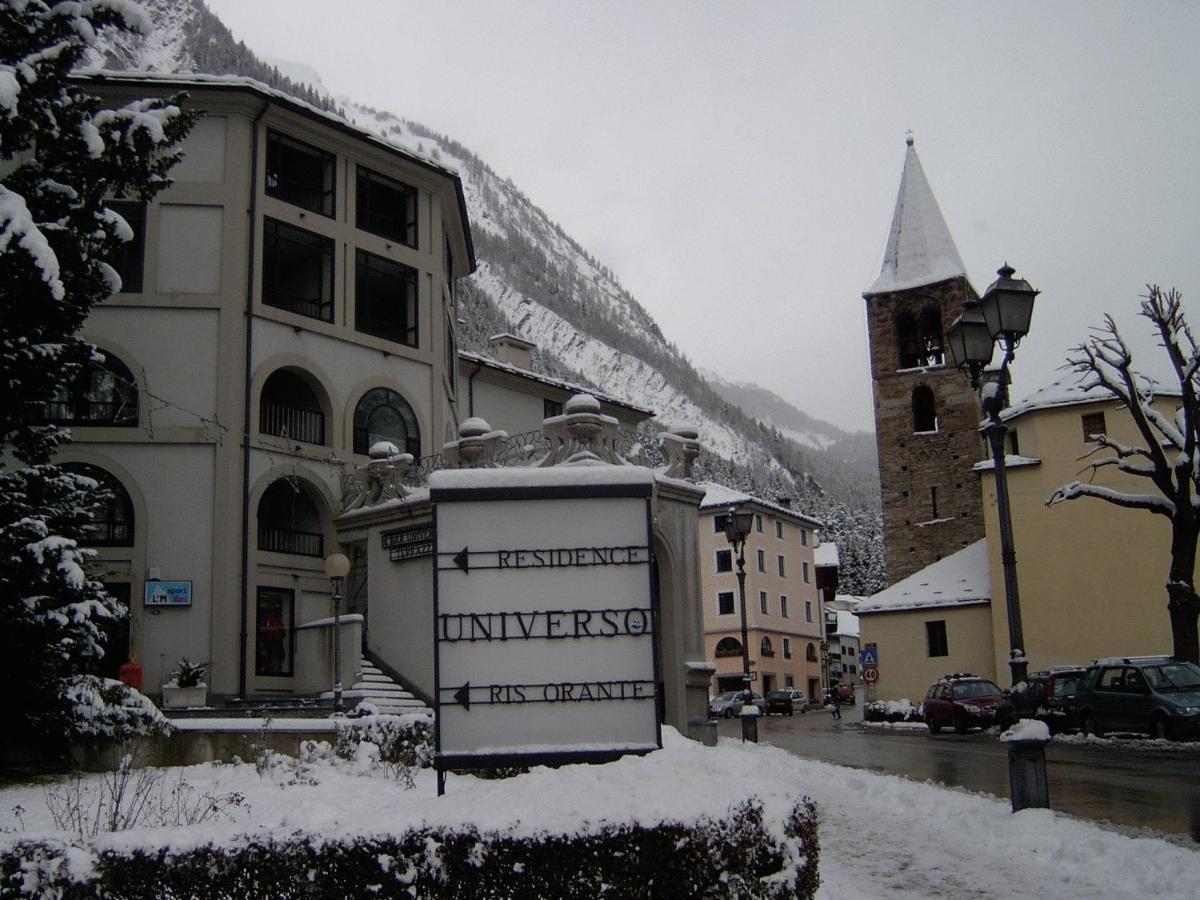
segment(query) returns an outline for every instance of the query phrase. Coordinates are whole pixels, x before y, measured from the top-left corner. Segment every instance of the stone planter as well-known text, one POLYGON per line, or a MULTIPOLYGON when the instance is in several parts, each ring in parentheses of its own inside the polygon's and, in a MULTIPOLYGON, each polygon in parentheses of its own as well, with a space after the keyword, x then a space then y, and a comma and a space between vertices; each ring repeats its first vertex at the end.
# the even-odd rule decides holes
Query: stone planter
POLYGON ((207 705, 207 683, 201 683, 194 686, 182 687, 170 684, 162 685, 162 707, 168 709, 179 709, 191 707, 203 707, 207 705))

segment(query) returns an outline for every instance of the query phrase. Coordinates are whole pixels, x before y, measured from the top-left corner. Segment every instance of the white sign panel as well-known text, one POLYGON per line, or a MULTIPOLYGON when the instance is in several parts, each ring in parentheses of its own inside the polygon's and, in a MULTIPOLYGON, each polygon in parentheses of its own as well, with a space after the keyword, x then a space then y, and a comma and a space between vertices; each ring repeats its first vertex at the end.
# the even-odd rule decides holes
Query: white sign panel
POLYGON ((465 487, 438 487, 461 473, 446 473, 432 482, 436 529, 436 593, 435 622, 439 767, 446 768, 609 756, 661 747, 657 710, 654 603, 649 526, 649 485, 639 475, 634 483, 590 485, 503 484, 514 475, 492 470, 496 483, 465 487))

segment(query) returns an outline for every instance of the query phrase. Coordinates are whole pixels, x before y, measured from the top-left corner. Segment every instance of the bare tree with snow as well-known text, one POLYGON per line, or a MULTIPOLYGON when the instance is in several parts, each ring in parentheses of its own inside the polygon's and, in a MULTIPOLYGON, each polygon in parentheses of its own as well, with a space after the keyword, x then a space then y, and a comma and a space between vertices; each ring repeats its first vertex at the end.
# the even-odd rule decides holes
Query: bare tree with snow
MULTIPOLYGON (((1102 388, 1127 407, 1142 440, 1138 445, 1124 445, 1105 434, 1091 435, 1101 456, 1088 464, 1093 476, 1105 466, 1148 481, 1153 492, 1137 493, 1079 481, 1065 485, 1052 495, 1047 505, 1090 496, 1119 506, 1163 516, 1171 522, 1171 562, 1166 584, 1175 658, 1200 663, 1200 643, 1197 626, 1200 608, 1194 577, 1200 523, 1200 349, 1186 321, 1179 292, 1151 285, 1142 299, 1140 314, 1153 324, 1178 384, 1179 409, 1173 418, 1154 407, 1156 383, 1134 371, 1132 355, 1110 315, 1099 332, 1072 352, 1067 363, 1085 377, 1085 386, 1102 388)), ((1177 394, 1172 384, 1170 396, 1177 394)))

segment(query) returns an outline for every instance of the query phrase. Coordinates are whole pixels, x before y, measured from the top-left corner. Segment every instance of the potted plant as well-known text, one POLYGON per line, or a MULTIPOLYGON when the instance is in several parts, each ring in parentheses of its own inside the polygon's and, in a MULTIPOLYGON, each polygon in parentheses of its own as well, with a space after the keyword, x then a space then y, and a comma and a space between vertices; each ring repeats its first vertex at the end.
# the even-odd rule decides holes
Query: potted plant
POLYGON ((207 668, 204 664, 192 662, 183 657, 178 663, 170 681, 162 686, 162 698, 164 708, 174 709, 192 707, 204 707, 207 702, 207 684, 203 681, 207 668))

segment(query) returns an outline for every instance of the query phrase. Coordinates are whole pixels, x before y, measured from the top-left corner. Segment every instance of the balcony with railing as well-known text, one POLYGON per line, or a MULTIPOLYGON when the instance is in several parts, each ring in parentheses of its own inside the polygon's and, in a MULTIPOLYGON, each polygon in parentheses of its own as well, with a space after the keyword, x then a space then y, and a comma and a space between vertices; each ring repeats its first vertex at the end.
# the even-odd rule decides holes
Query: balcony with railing
POLYGON ((320 558, 324 556, 323 534, 317 533, 266 526, 259 526, 258 549, 264 551, 282 553, 320 558))
POLYGON ((261 407, 260 428, 262 433, 300 442, 318 445, 325 444, 325 415, 320 411, 264 400, 261 407))

